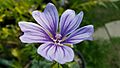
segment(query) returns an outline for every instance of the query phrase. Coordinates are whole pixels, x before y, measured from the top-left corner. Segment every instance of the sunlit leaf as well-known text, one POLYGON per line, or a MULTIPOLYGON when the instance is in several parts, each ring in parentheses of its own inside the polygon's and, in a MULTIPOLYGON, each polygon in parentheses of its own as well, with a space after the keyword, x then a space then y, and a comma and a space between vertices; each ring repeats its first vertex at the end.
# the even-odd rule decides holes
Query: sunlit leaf
POLYGON ((60 64, 56 62, 57 63, 52 64, 51 68, 63 68, 60 64))

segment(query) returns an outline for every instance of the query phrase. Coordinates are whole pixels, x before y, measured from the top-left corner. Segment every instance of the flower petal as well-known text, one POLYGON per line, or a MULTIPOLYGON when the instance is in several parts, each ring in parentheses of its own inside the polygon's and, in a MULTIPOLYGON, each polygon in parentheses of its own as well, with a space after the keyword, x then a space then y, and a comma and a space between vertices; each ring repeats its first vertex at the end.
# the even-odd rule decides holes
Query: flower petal
POLYGON ((52 57, 51 59, 50 56, 47 55, 48 53, 49 48, 50 49, 52 45, 49 43, 45 43, 47 44, 43 44, 38 47, 37 52, 39 54, 45 58, 50 61, 53 61, 52 57))
POLYGON ((33 11, 32 14, 33 18, 44 28, 48 30, 51 34, 55 36, 55 34, 57 30, 58 24, 58 19, 59 21, 58 17, 58 13, 56 8, 52 3, 48 3, 43 13, 42 13, 38 11, 33 11))
POLYGON ((59 63, 62 64, 66 63, 67 62, 73 61, 74 56, 74 52, 73 51, 70 47, 66 46, 62 46, 51 43, 47 44, 43 44, 39 47, 37 51, 38 53, 39 54, 44 57, 48 60, 52 61, 53 60, 54 60, 59 63))
POLYGON ((66 40, 62 42, 62 43, 66 44, 64 43, 74 44, 78 43, 84 40, 92 40, 92 35, 94 31, 93 25, 87 25, 89 26, 85 26, 79 29, 78 29, 71 34, 70 34, 66 40))
POLYGON ((60 30, 61 30, 61 33, 64 36, 70 34, 71 32, 75 31, 79 26, 81 22, 83 17, 83 12, 82 11, 77 16, 75 16, 75 13, 72 10, 71 11, 65 11, 62 16, 62 14, 61 21, 63 21, 63 22, 61 22, 61 24, 60 27, 61 29, 60 30), (66 16, 68 19, 66 19, 66 16), (68 16, 68 14, 70 15, 68 16), (63 18, 64 16, 65 18, 63 18), (63 22, 65 22, 64 24, 63 22), (63 19, 62 19, 63 18, 63 19), (66 21, 67 21, 67 22, 66 21))
POLYGON ((61 15, 60 24, 60 33, 62 36, 66 35, 67 30, 66 32, 67 28, 68 29, 71 22, 75 16, 75 14, 74 10, 69 9, 67 10, 61 15))
POLYGON ((19 22, 19 25, 21 29, 24 33, 20 38, 21 41, 25 43, 41 43, 48 42, 52 42, 52 41, 49 36, 43 29, 41 29, 43 28, 38 25, 30 22, 19 22))
POLYGON ((55 31, 57 31, 57 28, 58 28, 58 21, 59 21, 59 16, 58 16, 58 12, 56 8, 52 3, 48 3, 45 9, 44 12, 46 15, 45 15, 46 17, 49 20, 49 22, 51 22, 52 24, 49 24, 54 27, 55 31), (53 25, 52 25, 53 24, 53 25))
POLYGON ((59 46, 58 44, 57 49, 55 55, 56 55, 54 59, 56 61, 61 64, 63 64, 67 62, 73 61, 74 57, 74 53, 72 49, 70 47, 66 46, 59 46))

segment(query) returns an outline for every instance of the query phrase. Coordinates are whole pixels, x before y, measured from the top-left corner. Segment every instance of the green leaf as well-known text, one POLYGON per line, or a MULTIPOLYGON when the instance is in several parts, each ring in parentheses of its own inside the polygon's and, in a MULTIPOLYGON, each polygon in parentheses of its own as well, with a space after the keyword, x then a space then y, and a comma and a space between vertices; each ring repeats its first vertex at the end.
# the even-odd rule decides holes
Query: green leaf
POLYGON ((51 68, 63 68, 59 63, 55 62, 55 63, 51 65, 51 68))
POLYGON ((12 62, 7 60, 3 59, 0 58, 0 64, 11 67, 13 67, 13 66, 12 62))
POLYGON ((64 68, 69 68, 67 64, 65 64, 61 66, 64 68))

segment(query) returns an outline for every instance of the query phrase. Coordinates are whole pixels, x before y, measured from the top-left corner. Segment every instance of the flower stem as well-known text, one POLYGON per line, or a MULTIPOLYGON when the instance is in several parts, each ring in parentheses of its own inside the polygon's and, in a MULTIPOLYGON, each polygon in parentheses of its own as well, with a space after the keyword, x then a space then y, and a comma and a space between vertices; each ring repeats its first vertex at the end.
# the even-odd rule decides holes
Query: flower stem
POLYGON ((75 52, 81 60, 82 61, 78 61, 78 63, 80 66, 80 68, 86 68, 86 64, 85 60, 83 56, 79 51, 75 50, 74 49, 75 52))

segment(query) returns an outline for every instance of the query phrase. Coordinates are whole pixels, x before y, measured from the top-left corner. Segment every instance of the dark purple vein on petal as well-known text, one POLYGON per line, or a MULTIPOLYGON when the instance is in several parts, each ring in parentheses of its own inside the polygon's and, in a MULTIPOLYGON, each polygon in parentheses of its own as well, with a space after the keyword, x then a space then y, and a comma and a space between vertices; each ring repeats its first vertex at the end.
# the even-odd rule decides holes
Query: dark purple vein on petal
MULTIPOLYGON (((41 20, 43 22, 44 22, 46 28, 47 26, 47 29, 51 32, 50 28, 46 25, 44 21, 41 17, 42 16, 40 16, 36 14, 41 20)), ((40 21, 40 20, 39 19, 39 21, 40 21)), ((43 26, 43 28, 44 28, 44 27, 43 26)))
MULTIPOLYGON (((61 33, 64 33, 62 35, 66 34, 65 33, 65 27, 64 29, 65 25, 64 25, 65 23, 67 18, 68 18, 69 14, 65 17, 65 18, 63 22, 64 23, 63 25, 60 26, 63 26, 61 29, 63 28, 63 30, 61 30, 61 33)), ((62 22, 61 21, 61 23, 62 23, 62 22)))
POLYGON ((44 14, 46 18, 48 21, 49 25, 51 29, 50 32, 52 32, 52 34, 54 33, 51 31, 52 29, 52 27, 49 22, 51 22, 46 15, 47 14, 48 16, 47 12, 46 14, 44 14))
POLYGON ((53 29, 55 32, 55 24, 54 23, 55 23, 54 20, 54 19, 49 9, 48 11, 53 21, 54 27, 53 29))
POLYGON ((42 51, 46 49, 46 48, 51 46, 47 45, 42 49, 42 51))
POLYGON ((57 30, 56 26, 58 26, 58 24, 56 25, 55 23, 59 23, 58 22, 56 18, 56 17, 53 7, 52 9, 53 13, 55 17, 55 18, 54 25, 55 29, 57 30))
POLYGON ((65 57, 65 51, 63 46, 61 46, 61 48, 63 51, 64 56, 62 57, 65 57))
POLYGON ((38 41, 42 41, 40 40, 48 42, 50 40, 44 39, 45 40, 41 39, 37 40, 39 39, 33 39, 29 38, 27 39, 38 41))
POLYGON ((57 45, 54 44, 55 48, 54 54, 56 57, 57 45))
POLYGON ((49 48, 47 48, 46 53, 47 56, 48 51, 52 46, 53 45, 49 45, 49 48))
POLYGON ((69 49, 68 51, 67 48, 63 47, 66 49, 66 53, 67 51, 70 56, 71 56, 69 49))

